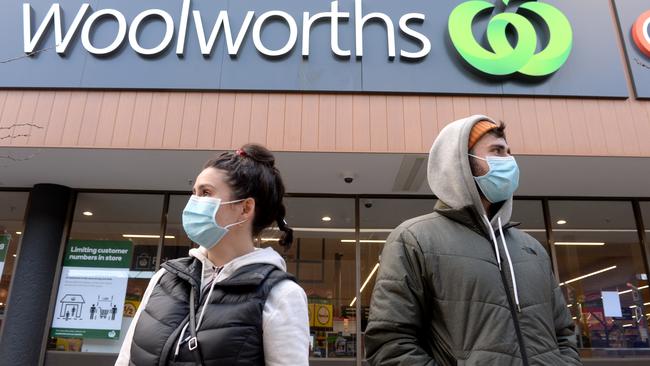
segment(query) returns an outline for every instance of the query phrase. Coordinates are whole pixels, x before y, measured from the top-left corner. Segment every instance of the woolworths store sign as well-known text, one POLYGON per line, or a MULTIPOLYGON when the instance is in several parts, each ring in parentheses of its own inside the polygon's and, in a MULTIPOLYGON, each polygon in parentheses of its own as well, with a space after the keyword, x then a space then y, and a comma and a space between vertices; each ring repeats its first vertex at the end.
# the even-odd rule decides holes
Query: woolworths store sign
POLYGON ((0 14, 0 60, 13 60, 0 66, 0 87, 22 87, 268 90, 507 94, 598 96, 622 97, 627 95, 608 0, 558 0, 536 1, 495 0, 335 0, 158 0, 85 2, 78 0, 8 3, 0 14), (587 8, 591 17, 582 16, 587 8))

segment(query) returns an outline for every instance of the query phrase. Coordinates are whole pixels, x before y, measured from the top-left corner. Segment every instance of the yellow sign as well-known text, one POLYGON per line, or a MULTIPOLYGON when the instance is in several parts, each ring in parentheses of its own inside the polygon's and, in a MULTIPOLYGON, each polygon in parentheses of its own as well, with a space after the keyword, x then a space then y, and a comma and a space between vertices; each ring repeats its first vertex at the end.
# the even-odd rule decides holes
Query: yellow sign
POLYGON ((310 328, 311 327, 314 327, 314 307, 315 305, 310 303, 311 304, 308 304, 309 323, 310 328))
POLYGON ((333 306, 330 304, 313 304, 313 327, 332 328, 333 326, 333 306))

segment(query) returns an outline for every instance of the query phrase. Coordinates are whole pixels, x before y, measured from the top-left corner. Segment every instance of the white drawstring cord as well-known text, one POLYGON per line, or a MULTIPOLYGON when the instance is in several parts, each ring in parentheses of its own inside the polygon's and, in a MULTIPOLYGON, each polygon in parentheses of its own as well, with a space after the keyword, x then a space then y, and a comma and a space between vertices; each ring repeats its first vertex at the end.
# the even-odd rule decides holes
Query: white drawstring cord
POLYGON ((488 215, 483 215, 483 219, 484 218, 489 229, 494 247, 495 253, 497 260, 498 266, 500 271, 502 270, 501 261, 496 238, 494 231, 487 216, 488 215))
MULTIPOLYGON (((181 343, 188 341, 191 337, 190 335, 183 340, 183 335, 184 335, 189 325, 189 321, 182 329, 180 336, 179 334, 179 339, 176 346, 175 352, 175 356, 178 356, 180 348, 181 343)), ((216 277, 219 272, 220 271, 216 271, 213 277, 207 297, 206 305, 210 298, 216 283, 216 277)), ((196 330, 198 332, 201 323, 207 306, 204 305, 202 309, 197 323, 196 330)))
POLYGON ((513 285, 514 295, 515 301, 517 308, 518 312, 521 312, 520 301, 519 301, 517 284, 512 261, 509 252, 508 248, 505 241, 505 237, 502 228, 502 224, 500 216, 498 219, 498 223, 501 239, 502 244, 505 250, 507 259, 509 264, 510 272, 513 285))

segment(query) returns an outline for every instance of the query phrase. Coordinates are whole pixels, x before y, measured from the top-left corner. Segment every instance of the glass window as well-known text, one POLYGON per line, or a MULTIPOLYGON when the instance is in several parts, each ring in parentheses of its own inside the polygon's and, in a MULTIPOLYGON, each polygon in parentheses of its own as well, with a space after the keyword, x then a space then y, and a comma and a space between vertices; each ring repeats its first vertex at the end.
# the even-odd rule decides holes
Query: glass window
POLYGON ((622 350, 610 351, 606 349, 636 349, 649 347, 646 313, 650 313, 650 295, 631 203, 614 201, 550 201, 550 210, 560 281, 579 334, 579 344, 585 356, 604 356, 622 350))
POLYGON ((54 312, 48 348, 63 351, 118 353, 125 335, 150 279, 154 273, 157 251, 160 241, 160 222, 163 205, 163 195, 131 194, 79 193, 77 200, 70 236, 66 248, 54 312))
POLYGON ((291 249, 286 251, 279 246, 277 240, 280 233, 276 230, 268 230, 260 235, 259 242, 261 247, 272 247, 285 258, 289 272, 295 275, 308 296, 310 315, 310 327, 312 338, 312 358, 356 358, 356 311, 349 306, 355 296, 355 212, 353 199, 315 198, 290 197, 285 199, 287 210, 287 222, 294 230, 294 243, 291 249))
POLYGON ((26 192, 0 192, 0 327, 1 327, 9 292, 9 286, 11 282, 15 259, 22 236, 25 212, 29 194, 26 192))
POLYGON ((538 200, 514 200, 513 205, 513 211, 511 221, 521 223, 517 228, 527 233, 537 239, 547 250, 549 250, 547 241, 542 202, 538 200))
POLYGON ((182 213, 190 197, 190 193, 186 195, 174 195, 170 196, 167 218, 167 223, 163 249, 161 263, 171 259, 179 258, 188 256, 189 249, 197 247, 187 236, 183 228, 182 221, 182 213))
MULTIPOLYGON (((376 273, 379 267, 380 255, 388 235, 403 222, 412 218, 432 213, 436 202, 436 199, 416 199, 362 199, 360 203, 360 240, 361 250, 360 269, 362 322, 362 333, 367 324, 372 291, 375 285, 376 273)), ((349 304, 353 306, 354 302, 349 304)))

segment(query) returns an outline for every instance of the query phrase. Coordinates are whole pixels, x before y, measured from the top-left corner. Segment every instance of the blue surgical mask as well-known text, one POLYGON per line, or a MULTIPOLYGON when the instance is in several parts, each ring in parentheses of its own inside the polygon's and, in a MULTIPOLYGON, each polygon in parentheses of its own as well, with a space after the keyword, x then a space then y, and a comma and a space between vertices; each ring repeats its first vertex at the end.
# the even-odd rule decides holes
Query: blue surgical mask
POLYGON ((511 197, 518 187, 519 181, 519 169, 514 157, 510 156, 506 157, 490 156, 483 158, 471 154, 467 154, 472 157, 488 162, 489 170, 487 174, 474 178, 480 189, 483 194, 490 203, 495 203, 507 200, 511 197))
POLYGON ((246 220, 221 227, 215 220, 216 214, 220 206, 245 201, 239 200, 224 202, 217 198, 209 197, 201 197, 193 195, 190 198, 183 212, 182 218, 184 231, 192 241, 207 249, 209 249, 217 245, 222 238, 228 233, 228 229, 234 226, 245 222, 246 220))

